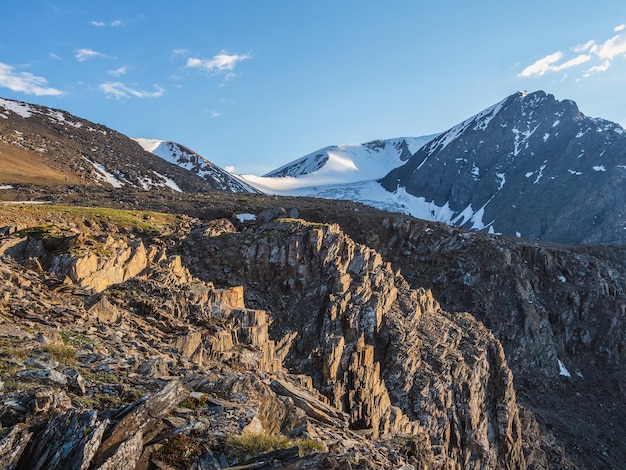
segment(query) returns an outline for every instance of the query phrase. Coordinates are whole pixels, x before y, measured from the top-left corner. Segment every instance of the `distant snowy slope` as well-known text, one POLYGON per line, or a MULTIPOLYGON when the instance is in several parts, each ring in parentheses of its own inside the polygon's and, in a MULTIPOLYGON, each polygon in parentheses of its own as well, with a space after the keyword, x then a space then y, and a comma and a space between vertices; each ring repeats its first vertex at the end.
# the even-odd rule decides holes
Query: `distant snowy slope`
POLYGON ((414 197, 404 191, 393 193, 387 191, 376 181, 403 164, 417 151, 439 135, 435 134, 421 137, 406 137, 375 141, 363 144, 339 145, 326 147, 287 164, 263 176, 241 175, 239 177, 266 194, 290 196, 303 196, 355 201, 385 210, 406 213, 422 218, 448 221, 448 213, 432 214, 432 204, 426 203, 423 198, 414 197))
POLYGON ((268 173, 264 176, 240 175, 240 178, 267 194, 288 195, 315 195, 316 188, 325 185, 343 185, 381 178, 393 169, 405 163, 413 153, 436 137, 437 135, 389 139, 373 141, 363 144, 353 144, 329 146, 307 155, 268 173))
POLYGON ((141 138, 133 139, 137 142, 146 150, 168 162, 174 164, 194 173, 203 178, 208 182, 216 189, 220 191, 252 193, 260 192, 252 186, 226 171, 195 152, 184 146, 176 143, 162 140, 141 138))
POLYGON ((367 180, 380 178, 393 169, 403 164, 411 157, 414 152, 433 139, 436 135, 418 137, 378 140, 362 144, 353 144, 329 146, 298 159, 266 174, 265 177, 287 177, 306 178, 318 184, 341 183, 367 180))
POLYGON ((422 219, 454 224, 454 213, 447 207, 439 207, 421 197, 413 196, 401 188, 394 192, 389 192, 376 180, 361 181, 342 184, 333 184, 314 186, 298 186, 300 179, 292 177, 276 178, 253 177, 246 175, 257 187, 267 194, 290 196, 311 197, 336 200, 347 200, 362 203, 386 211, 404 213, 422 219))

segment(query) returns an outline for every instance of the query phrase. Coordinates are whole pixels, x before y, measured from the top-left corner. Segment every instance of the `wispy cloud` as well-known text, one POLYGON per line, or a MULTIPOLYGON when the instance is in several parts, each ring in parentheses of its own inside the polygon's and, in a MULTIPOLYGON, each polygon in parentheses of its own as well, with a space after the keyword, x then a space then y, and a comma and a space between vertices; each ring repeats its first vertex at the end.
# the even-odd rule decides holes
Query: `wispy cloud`
POLYGON ((187 49, 182 48, 180 49, 174 49, 170 55, 171 60, 172 59, 175 58, 179 56, 186 56, 189 54, 189 50, 187 49))
POLYGON ((562 51, 558 51, 554 53, 544 57, 538 60, 534 63, 526 67, 519 75, 521 77, 540 76, 554 69, 556 63, 562 59, 563 55, 562 51))
POLYGON ((232 72, 237 64, 242 61, 252 58, 251 54, 229 54, 223 51, 210 59, 203 59, 191 57, 187 59, 186 68, 197 68, 212 73, 217 73, 232 72))
POLYGON ((532 64, 524 68, 518 75, 520 77, 538 77, 550 72, 558 72, 578 66, 591 61, 597 62, 589 68, 583 71, 583 77, 588 77, 593 74, 607 71, 610 67, 613 60, 619 57, 626 57, 626 24, 622 24, 614 28, 614 32, 619 33, 602 43, 598 43, 594 40, 590 40, 584 43, 572 47, 570 50, 579 55, 568 59, 566 54, 562 51, 558 51, 541 58, 532 64))
POLYGON ((102 53, 89 49, 84 48, 76 50, 75 57, 80 63, 93 58, 105 58, 109 57, 102 53))
POLYGON ((30 95, 41 96, 54 96, 64 94, 60 90, 47 86, 47 81, 44 77, 39 77, 27 72, 15 72, 13 67, 0 62, 0 87, 7 88, 13 91, 20 92, 30 95))
POLYGON ((554 69, 556 71, 564 70, 587 62, 591 59, 591 55, 586 54, 582 54, 569 60, 561 64, 555 66, 554 69))
POLYGON ((115 27, 123 26, 125 24, 120 20, 114 20, 107 24, 106 22, 102 21, 97 21, 93 20, 95 21, 90 21, 89 25, 90 24, 96 27, 104 27, 108 25, 108 26, 115 27))
POLYGON ((111 70, 110 69, 107 73, 116 77, 119 77, 127 73, 128 69, 128 67, 127 66, 123 66, 117 69, 111 70))
POLYGON ((604 72, 608 70, 610 66, 610 62, 608 60, 599 65, 596 65, 586 70, 585 71, 583 75, 586 78, 594 74, 604 72))
POLYGON ((61 61, 62 60, 57 54, 53 53, 49 53, 49 56, 54 59, 57 60, 61 61))
POLYGON ((574 46, 572 49, 574 52, 579 53, 591 52, 597 49, 597 46, 595 41, 594 40, 590 40, 585 43, 580 45, 574 46))
POLYGON ((156 98, 161 96, 165 93, 165 89, 157 85, 154 85, 155 91, 147 91, 131 87, 119 82, 106 82, 99 85, 100 90, 110 97, 115 99, 135 97, 140 98, 156 98))

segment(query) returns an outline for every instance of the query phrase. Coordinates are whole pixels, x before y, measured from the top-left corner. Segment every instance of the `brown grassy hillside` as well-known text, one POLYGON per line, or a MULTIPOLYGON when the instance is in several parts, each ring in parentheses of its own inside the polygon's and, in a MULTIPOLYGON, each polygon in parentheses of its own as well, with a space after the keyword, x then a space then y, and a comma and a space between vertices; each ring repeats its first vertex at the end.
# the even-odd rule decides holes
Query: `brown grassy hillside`
POLYGON ((64 184, 79 183, 82 181, 74 174, 53 169, 47 164, 44 156, 0 141, 0 184, 7 184, 25 183, 30 184, 64 184))

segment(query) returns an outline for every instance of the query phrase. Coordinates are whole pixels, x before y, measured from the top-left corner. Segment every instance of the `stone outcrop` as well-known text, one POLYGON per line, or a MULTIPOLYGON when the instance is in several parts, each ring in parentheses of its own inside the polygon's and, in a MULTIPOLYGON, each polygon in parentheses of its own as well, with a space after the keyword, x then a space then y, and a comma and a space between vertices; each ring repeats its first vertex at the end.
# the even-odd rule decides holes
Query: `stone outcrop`
POLYGON ((387 435, 424 435, 435 451, 434 458, 442 465, 480 465, 490 468, 507 465, 524 468, 523 443, 512 377, 499 342, 469 314, 458 317, 444 313, 429 291, 412 289, 377 252, 353 241, 334 226, 278 219, 254 231, 206 240, 206 249, 221 255, 211 259, 217 269, 229 262, 229 257, 244 260, 239 276, 257 284, 256 301, 273 305, 274 334, 292 333, 296 338, 291 345, 286 362, 289 371, 311 375, 316 388, 325 395, 330 404, 346 413, 349 427, 365 436, 376 437, 387 435), (262 299, 258 291, 268 292, 262 299))

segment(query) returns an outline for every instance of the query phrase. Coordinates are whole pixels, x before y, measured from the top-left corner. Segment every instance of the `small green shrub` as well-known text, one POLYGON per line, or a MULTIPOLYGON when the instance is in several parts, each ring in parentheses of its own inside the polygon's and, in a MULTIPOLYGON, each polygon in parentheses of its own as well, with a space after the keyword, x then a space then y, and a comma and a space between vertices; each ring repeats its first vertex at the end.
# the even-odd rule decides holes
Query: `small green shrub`
POLYGON ((195 410, 203 407, 207 404, 208 398, 204 393, 198 398, 191 396, 189 396, 179 403, 179 406, 188 409, 195 410))
POLYGON ((195 460, 204 453, 204 447, 200 441, 189 436, 181 433, 167 440, 165 444, 153 453, 151 457, 156 460, 162 461, 169 465, 179 468, 190 468, 195 460))

